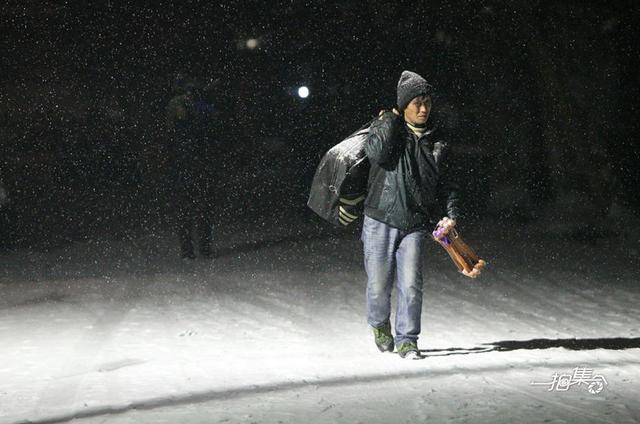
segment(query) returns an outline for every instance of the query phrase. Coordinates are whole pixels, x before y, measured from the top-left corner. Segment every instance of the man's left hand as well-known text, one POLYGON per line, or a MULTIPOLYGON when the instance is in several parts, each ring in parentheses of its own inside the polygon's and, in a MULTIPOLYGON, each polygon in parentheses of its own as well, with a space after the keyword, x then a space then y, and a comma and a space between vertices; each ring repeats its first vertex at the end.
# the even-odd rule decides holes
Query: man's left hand
POLYGON ((444 217, 438 222, 437 226, 438 228, 442 228, 444 229, 443 233, 445 234, 449 232, 450 230, 456 226, 456 221, 448 217, 444 217))

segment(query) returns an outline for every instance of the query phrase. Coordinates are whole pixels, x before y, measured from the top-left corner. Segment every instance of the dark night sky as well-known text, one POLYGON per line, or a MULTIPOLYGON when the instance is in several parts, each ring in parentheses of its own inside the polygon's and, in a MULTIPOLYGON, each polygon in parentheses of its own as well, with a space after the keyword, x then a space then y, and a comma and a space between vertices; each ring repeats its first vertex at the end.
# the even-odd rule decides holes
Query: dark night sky
POLYGON ((226 164, 220 185, 233 195, 215 212, 222 217, 248 197, 254 201, 245 218, 270 220, 273 203, 303 209, 309 181, 320 155, 385 107, 393 106, 396 80, 403 69, 418 71, 438 88, 434 113, 458 154, 470 217, 493 215, 520 222, 536 219, 543 211, 580 205, 579 212, 565 219, 581 218, 588 227, 608 216, 613 204, 640 211, 635 185, 640 176, 637 113, 639 78, 636 40, 639 11, 634 2, 562 1, 305 2, 296 0, 275 2, 153 2, 9 2, 3 7, 0 109, 0 177, 11 202, 0 210, 4 241, 20 244, 73 225, 66 239, 93 233, 100 227, 97 222, 117 222, 129 230, 164 223, 171 206, 171 151, 164 126, 164 109, 172 94, 172 84, 178 72, 205 81, 220 79, 213 101, 222 109, 225 125, 216 162, 226 164), (308 84, 312 95, 305 100, 295 97, 296 87, 308 84), (258 48, 246 48, 249 37, 258 39, 258 48))

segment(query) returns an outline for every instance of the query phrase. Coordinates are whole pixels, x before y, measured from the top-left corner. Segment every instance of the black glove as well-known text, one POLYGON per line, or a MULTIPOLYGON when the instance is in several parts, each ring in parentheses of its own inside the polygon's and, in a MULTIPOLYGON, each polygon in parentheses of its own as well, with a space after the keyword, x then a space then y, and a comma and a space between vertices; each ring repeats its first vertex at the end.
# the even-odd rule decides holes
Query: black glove
POLYGON ((339 198, 339 221, 342 225, 347 226, 359 218, 362 214, 363 208, 362 204, 366 196, 364 194, 360 195, 347 195, 339 198))

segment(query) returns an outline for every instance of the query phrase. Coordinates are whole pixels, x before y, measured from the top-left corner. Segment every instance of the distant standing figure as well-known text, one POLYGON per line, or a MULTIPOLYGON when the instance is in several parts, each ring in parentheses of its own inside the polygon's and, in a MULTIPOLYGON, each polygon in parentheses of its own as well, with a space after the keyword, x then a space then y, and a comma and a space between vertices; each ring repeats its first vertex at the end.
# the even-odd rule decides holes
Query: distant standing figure
POLYGON ((213 164, 214 147, 219 136, 216 132, 217 113, 210 99, 205 98, 202 85, 196 81, 181 78, 177 82, 174 96, 169 102, 166 108, 167 125, 171 140, 171 162, 174 173, 174 199, 177 216, 177 228, 180 246, 180 253, 183 258, 194 259, 193 232, 197 234, 200 254, 205 257, 212 256, 212 223, 211 216, 214 181, 213 164))
POLYGON ((0 208, 1 208, 7 204, 9 203, 9 198, 6 190, 1 180, 0 181, 0 208))

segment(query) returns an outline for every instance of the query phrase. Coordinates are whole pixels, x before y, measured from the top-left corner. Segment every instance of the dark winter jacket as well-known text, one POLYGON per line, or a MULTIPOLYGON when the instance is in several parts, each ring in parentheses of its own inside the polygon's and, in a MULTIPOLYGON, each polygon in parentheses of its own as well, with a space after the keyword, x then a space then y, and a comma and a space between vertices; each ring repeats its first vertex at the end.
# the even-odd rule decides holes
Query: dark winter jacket
POLYGON ((185 93, 172 98, 166 108, 167 125, 170 137, 169 153, 173 176, 181 189, 206 193, 211 192, 217 179, 215 173, 218 169, 210 164, 220 162, 220 137, 219 120, 215 119, 216 115, 213 105, 200 100, 190 100, 185 93))
POLYGON ((445 215, 453 219, 460 219, 458 190, 452 179, 446 143, 438 140, 437 130, 432 128, 419 138, 408 127, 403 119, 391 112, 386 112, 370 126, 365 150, 370 162, 367 196, 365 202, 365 215, 394 227, 407 231, 426 228, 430 229, 445 215))

